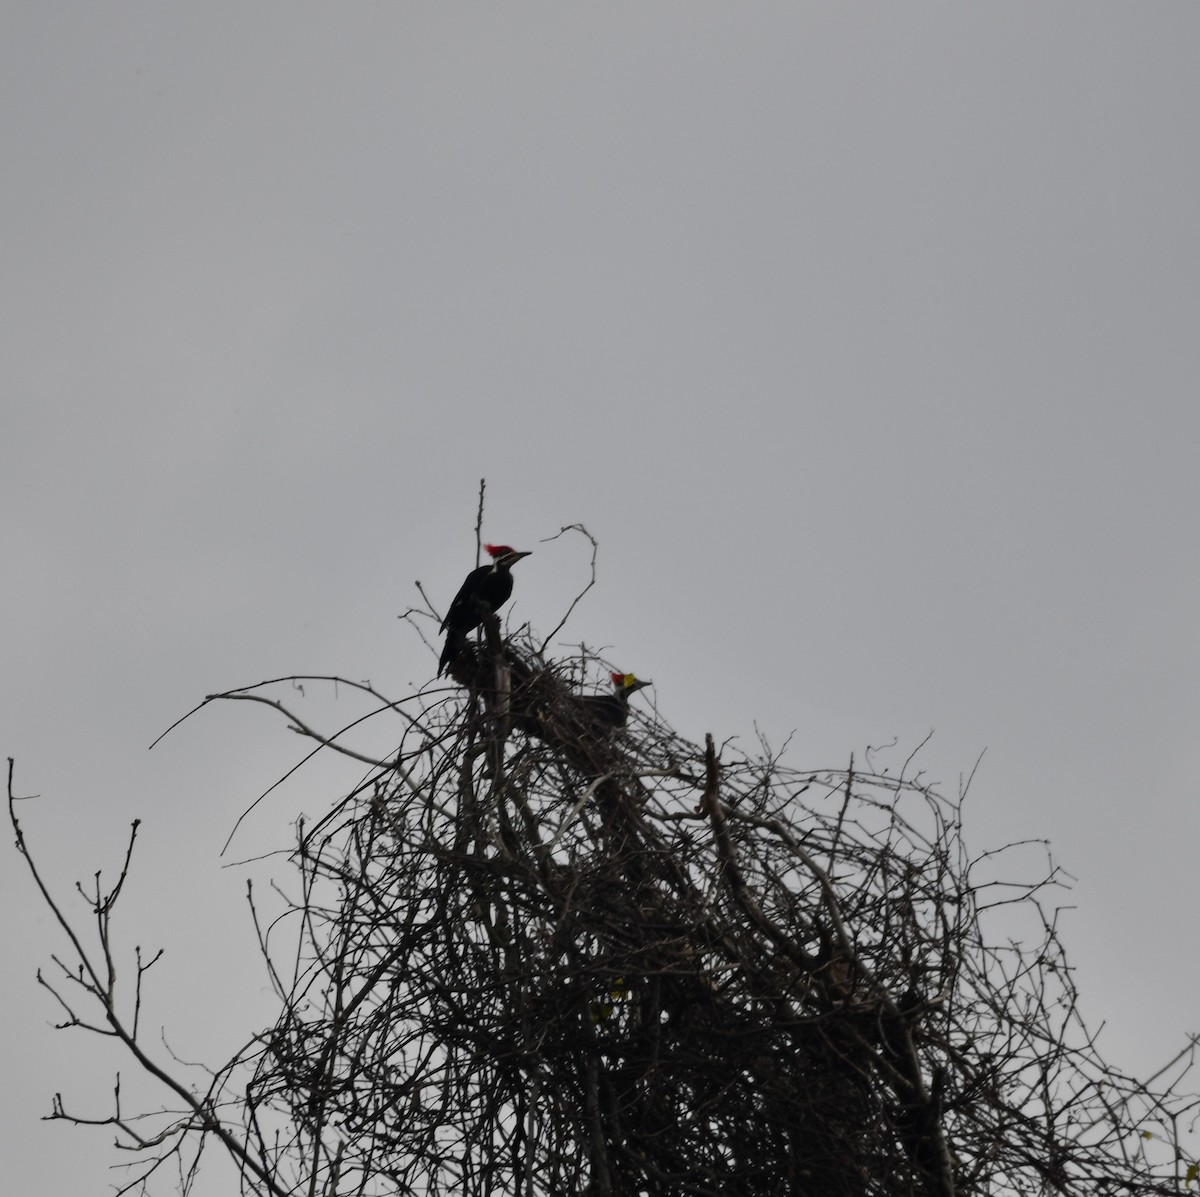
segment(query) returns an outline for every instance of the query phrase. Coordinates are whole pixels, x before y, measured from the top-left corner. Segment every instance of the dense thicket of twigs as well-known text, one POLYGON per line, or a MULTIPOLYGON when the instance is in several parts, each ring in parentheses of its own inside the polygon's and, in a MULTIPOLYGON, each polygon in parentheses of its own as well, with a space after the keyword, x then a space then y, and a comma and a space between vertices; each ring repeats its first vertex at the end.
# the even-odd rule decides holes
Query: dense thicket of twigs
MULTIPOLYGON (((1195 1107, 1179 1086, 1192 1061, 1190 1048, 1149 1085, 1110 1068, 1084 1027, 1055 927, 1053 866, 1022 883, 1029 856, 1017 848, 972 859, 961 838, 960 805, 901 772, 798 771, 768 749, 690 744, 636 701, 628 728, 614 734, 592 725, 574 697, 594 684, 603 664, 586 656, 550 663, 525 636, 502 644, 493 620, 484 642, 455 665, 455 684, 433 685, 400 704, 359 686, 396 725, 397 750, 313 828, 301 828, 294 856, 300 879, 289 934, 260 931, 282 1012, 145 1150, 153 1160, 215 1133, 240 1163, 243 1192, 285 1194, 748 1194, 879 1195, 1184 1193, 1190 1178, 1185 1142, 1195 1107)), ((319 738, 264 687, 227 695, 273 702, 306 734, 319 738)), ((105 1001, 102 969, 92 997, 105 1001)))

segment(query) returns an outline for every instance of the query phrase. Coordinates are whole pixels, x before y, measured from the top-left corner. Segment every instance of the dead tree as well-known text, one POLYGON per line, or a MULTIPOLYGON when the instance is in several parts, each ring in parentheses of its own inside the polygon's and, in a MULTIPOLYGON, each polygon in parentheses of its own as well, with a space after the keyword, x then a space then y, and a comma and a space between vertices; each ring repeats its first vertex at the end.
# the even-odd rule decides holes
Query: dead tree
POLYGON ((95 893, 99 952, 66 924, 76 956, 49 985, 75 1022, 80 1001, 96 1002, 109 1030, 184 1104, 151 1134, 122 1115, 110 1118, 153 1169, 165 1158, 214 1139, 237 1161, 243 1192, 257 1194, 382 1194, 805 1195, 829 1197, 1184 1193, 1197 1175, 1189 1136, 1197 1103, 1183 1089, 1195 1042, 1148 1084, 1107 1065, 1081 1017, 1056 927, 1054 866, 1026 884, 1004 874, 1019 848, 972 857, 961 836, 960 807, 905 771, 798 770, 768 748, 688 743, 656 714, 636 710, 622 732, 594 726, 577 696, 605 664, 587 654, 552 662, 527 634, 504 641, 495 618, 453 668, 454 687, 432 685, 401 704, 354 682, 375 717, 396 720, 395 751, 378 760, 312 727, 267 684, 213 697, 271 704, 319 748, 370 762, 369 776, 295 840, 296 897, 282 913, 304 929, 285 952, 252 902, 280 1013, 197 1094, 145 1055, 113 992, 107 924, 120 889, 95 893))

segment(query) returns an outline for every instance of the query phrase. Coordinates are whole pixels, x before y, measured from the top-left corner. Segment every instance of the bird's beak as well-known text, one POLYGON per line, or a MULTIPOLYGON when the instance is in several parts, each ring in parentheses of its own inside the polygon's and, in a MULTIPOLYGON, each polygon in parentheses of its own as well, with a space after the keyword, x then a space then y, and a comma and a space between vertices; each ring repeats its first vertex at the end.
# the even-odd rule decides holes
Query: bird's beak
POLYGON ((520 559, 528 556, 532 554, 532 551, 519 551, 512 554, 511 560, 510 564, 514 564, 520 559))
POLYGON ((637 679, 629 688, 631 692, 638 689, 652 685, 652 681, 647 679, 637 679))

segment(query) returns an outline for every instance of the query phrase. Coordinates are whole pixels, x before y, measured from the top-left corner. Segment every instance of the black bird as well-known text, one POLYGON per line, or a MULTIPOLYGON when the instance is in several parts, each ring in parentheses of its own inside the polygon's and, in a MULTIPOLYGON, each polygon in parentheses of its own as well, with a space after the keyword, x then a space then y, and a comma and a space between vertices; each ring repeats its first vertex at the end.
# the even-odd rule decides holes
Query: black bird
POLYGON ((614 672, 610 674, 613 689, 610 694, 580 697, 578 701, 588 723, 607 731, 622 728, 627 724, 630 697, 636 690, 652 684, 649 680, 640 680, 632 674, 614 672))
POLYGON ((495 614, 512 594, 513 580, 510 572, 512 565, 531 553, 524 551, 516 551, 511 546, 486 544, 484 548, 492 559, 492 564, 479 567, 470 572, 453 600, 440 627, 448 634, 439 662, 438 677, 459 654, 464 646, 466 635, 481 624, 486 615, 495 614))

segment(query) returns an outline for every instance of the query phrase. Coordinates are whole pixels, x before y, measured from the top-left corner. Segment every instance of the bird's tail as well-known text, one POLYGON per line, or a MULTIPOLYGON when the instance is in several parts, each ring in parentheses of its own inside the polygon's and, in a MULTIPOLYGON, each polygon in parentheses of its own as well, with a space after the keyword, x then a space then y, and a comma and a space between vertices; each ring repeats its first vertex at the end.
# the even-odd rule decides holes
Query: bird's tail
POLYGON ((465 647, 465 634, 450 628, 447 632, 446 640, 439 661, 437 676, 441 676, 448 666, 454 662, 462 652, 465 647))

